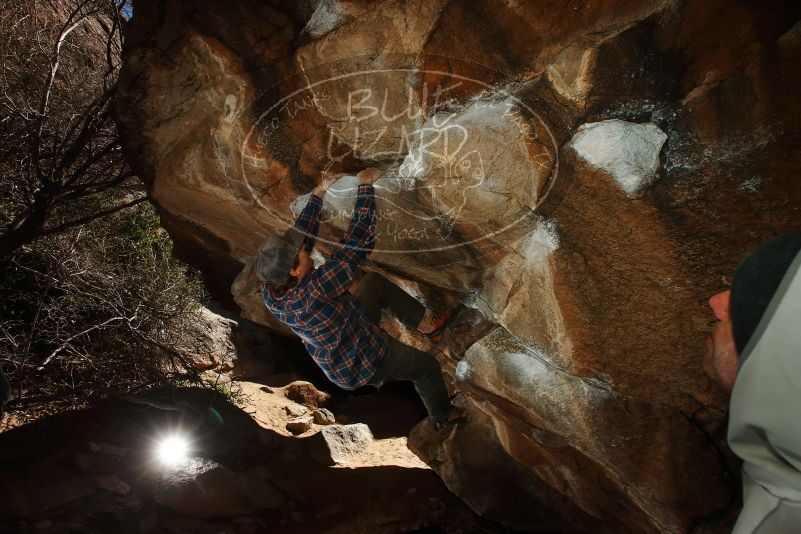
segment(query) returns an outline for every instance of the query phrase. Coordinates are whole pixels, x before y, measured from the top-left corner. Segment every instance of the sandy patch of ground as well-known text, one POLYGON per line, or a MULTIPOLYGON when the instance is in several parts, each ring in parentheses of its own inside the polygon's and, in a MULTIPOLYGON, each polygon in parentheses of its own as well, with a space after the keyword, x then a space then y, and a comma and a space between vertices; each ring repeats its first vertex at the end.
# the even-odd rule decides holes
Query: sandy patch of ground
MULTIPOLYGON (((372 428, 375 440, 365 449, 337 467, 350 468, 393 466, 424 469, 430 469, 407 446, 407 439, 405 435, 414 415, 409 413, 411 408, 405 405, 405 400, 399 397, 381 397, 377 394, 361 397, 355 400, 349 399, 343 403, 330 403, 329 408, 340 423, 348 423, 363 422, 372 428), (382 424, 368 416, 372 408, 380 408, 379 413, 387 414, 394 404, 400 413, 400 417, 381 417, 382 424), (396 428, 389 427, 386 422, 396 422, 396 428)), ((285 429, 288 422, 311 415, 313 409, 288 399, 282 395, 282 388, 269 387, 255 382, 236 381, 232 385, 232 391, 240 391, 237 404, 261 426, 288 437, 294 435, 285 429), (305 413, 299 417, 291 415, 293 413, 305 413)), ((321 425, 313 424, 309 430, 297 436, 300 439, 308 438, 321 430, 321 425)))

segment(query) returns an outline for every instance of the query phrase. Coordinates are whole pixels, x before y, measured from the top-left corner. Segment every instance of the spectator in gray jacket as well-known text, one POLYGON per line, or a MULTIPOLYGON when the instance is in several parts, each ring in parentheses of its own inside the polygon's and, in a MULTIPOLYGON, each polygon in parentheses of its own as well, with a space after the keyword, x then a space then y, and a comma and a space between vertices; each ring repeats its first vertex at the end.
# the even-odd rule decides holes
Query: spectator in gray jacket
POLYGON ((768 242, 744 258, 736 270, 730 289, 717 294, 710 299, 710 304, 719 320, 709 341, 709 350, 704 362, 707 372, 731 393, 728 441, 731 448, 743 461, 743 508, 735 525, 734 534, 788 534, 801 532, 801 251, 801 231, 787 234, 768 242))

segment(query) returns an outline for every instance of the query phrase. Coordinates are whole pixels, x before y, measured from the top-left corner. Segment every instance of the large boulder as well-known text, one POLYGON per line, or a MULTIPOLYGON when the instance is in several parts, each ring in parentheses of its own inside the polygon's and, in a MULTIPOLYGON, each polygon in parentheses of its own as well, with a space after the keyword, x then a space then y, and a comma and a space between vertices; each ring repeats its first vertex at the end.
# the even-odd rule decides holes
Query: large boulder
MULTIPOLYGON (((129 27, 117 109, 128 155, 150 192, 179 255, 201 269, 214 296, 253 321, 287 332, 263 307, 250 260, 265 235, 285 232, 324 168, 351 172, 368 163, 387 171, 377 183, 378 240, 366 267, 381 272, 436 311, 460 300, 473 308, 440 346, 429 348, 440 358, 450 388, 466 397, 476 422, 457 429, 444 448, 456 460, 434 462, 435 443, 411 444, 475 510, 509 524, 530 525, 547 510, 554 529, 599 523, 633 530, 680 532, 731 514, 737 491, 737 466, 725 445, 726 396, 703 373, 701 360, 712 316, 704 301, 722 288, 743 253, 769 237, 801 224, 799 61, 801 57, 801 6, 701 1, 551 3, 535 1, 363 2, 328 0, 297 3, 181 1, 142 3, 129 27), (517 500, 482 500, 480 493, 506 488, 513 477, 517 500), (494 449, 484 460, 465 451, 478 442, 494 449), (567 502, 578 512, 576 522, 566 518, 567 502), (521 509, 522 496, 536 504, 521 509)), ((324 198, 318 261, 331 252, 347 224, 355 194, 353 177, 341 180, 324 198)))
POLYGON ((197 370, 203 371, 215 369, 221 371, 230 371, 238 359, 237 351, 232 338, 233 331, 238 326, 236 321, 225 317, 202 305, 195 313, 193 319, 182 334, 179 341, 174 347, 187 363, 197 370))
POLYGON ((365 449, 373 440, 372 432, 366 424, 358 423, 357 424, 343 425, 334 424, 325 426, 318 432, 306 440, 309 452, 314 459, 324 465, 331 465, 345 463, 349 458, 365 449))
POLYGON ((286 354, 275 342, 267 329, 246 319, 237 316, 212 303, 198 307, 190 321, 181 332, 176 335, 176 343, 172 347, 187 364, 200 371, 234 372, 236 378, 250 378, 274 372, 289 358, 286 354))

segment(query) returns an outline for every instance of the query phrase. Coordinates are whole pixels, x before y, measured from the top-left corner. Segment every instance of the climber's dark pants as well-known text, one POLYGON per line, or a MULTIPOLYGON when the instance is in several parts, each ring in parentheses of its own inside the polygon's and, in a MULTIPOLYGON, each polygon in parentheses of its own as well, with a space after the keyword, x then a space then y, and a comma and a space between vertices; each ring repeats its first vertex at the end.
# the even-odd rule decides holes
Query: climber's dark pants
POLYGON ((388 309, 405 325, 411 329, 415 329, 422 319, 425 312, 425 307, 399 287, 377 273, 371 271, 364 274, 358 283, 354 295, 361 303, 365 309, 369 318, 373 320, 376 324, 380 323, 382 309, 388 309))
MULTIPOLYGON (((450 408, 450 402, 439 363, 433 356, 394 339, 391 339, 384 359, 378 364, 376 372, 368 383, 380 388, 384 384, 391 381, 407 380, 411 381, 422 400, 431 418, 435 421, 442 421, 447 418, 450 408)), ((363 304, 369 318, 379 325, 382 309, 388 309, 409 328, 416 328, 425 313, 425 307, 401 289, 376 273, 368 272, 359 282, 354 296, 363 304)))

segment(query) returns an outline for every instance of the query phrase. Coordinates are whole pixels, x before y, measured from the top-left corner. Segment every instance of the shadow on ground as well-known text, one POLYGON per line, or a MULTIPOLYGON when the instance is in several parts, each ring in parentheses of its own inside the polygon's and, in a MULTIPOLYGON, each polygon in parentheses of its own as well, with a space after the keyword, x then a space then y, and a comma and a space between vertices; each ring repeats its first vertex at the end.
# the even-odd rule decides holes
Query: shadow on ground
MULTIPOLYGON (((430 469, 393 467, 346 468, 321 465, 309 454, 310 440, 288 437, 259 426, 250 416, 210 389, 155 390, 132 397, 106 399, 87 409, 53 416, 0 434, 0 529, 7 532, 230 532, 310 532, 501 532, 498 528, 482 521, 455 498, 430 469), (178 431, 192 437, 191 459, 177 468, 167 468, 153 457, 158 437, 178 431)), ((403 393, 390 391, 377 396, 337 399, 352 422, 368 422, 378 436, 398 435, 419 420, 418 407, 408 403, 408 413, 385 413, 394 404, 390 396, 403 393)))

